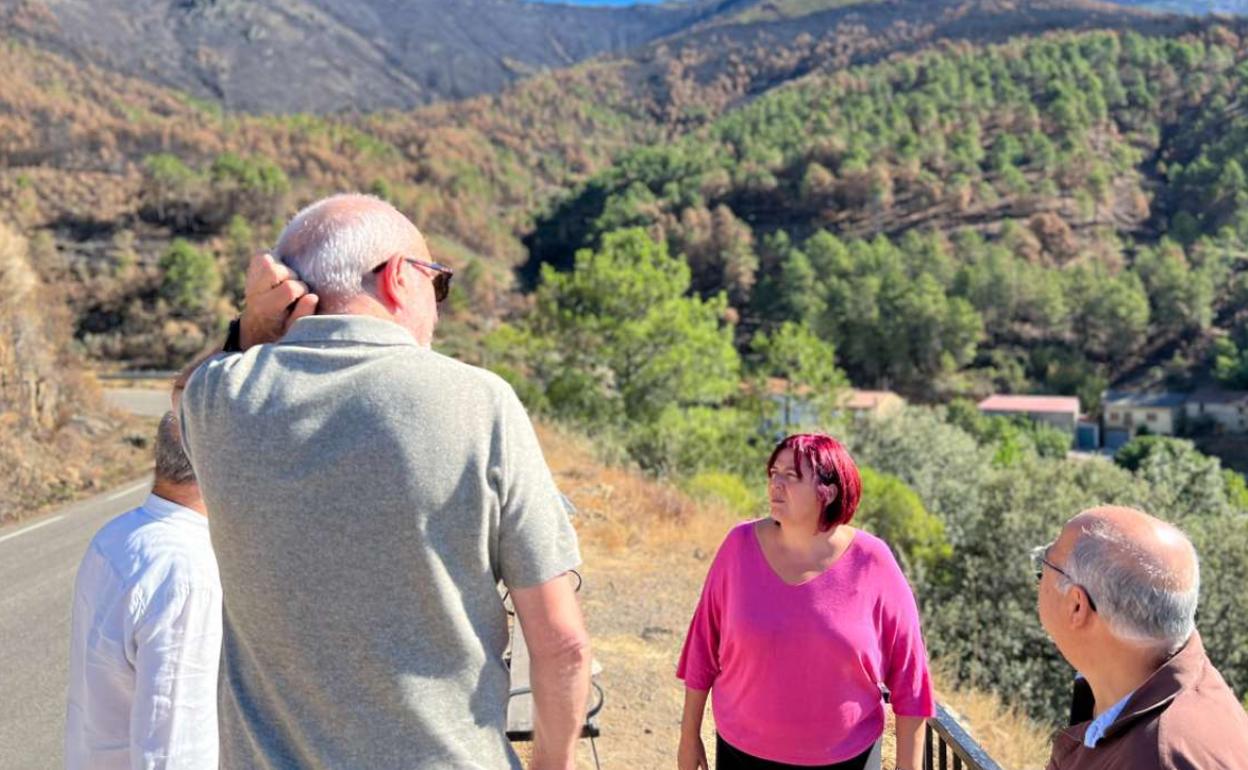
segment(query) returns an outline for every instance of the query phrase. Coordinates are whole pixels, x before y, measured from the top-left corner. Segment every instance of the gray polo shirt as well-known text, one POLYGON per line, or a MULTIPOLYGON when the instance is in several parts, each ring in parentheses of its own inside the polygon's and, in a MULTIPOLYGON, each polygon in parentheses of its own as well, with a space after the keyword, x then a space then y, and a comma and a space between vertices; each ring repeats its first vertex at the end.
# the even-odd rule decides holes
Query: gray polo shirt
POLYGON ((224 596, 224 637, 219 706, 223 769, 519 768, 504 732, 509 676, 501 658, 507 643, 507 622, 496 583, 518 588, 545 582, 580 563, 576 539, 527 415, 510 387, 496 375, 421 348, 402 327, 381 319, 356 316, 314 316, 300 319, 281 342, 209 360, 189 380, 181 406, 184 438, 209 510, 224 596))

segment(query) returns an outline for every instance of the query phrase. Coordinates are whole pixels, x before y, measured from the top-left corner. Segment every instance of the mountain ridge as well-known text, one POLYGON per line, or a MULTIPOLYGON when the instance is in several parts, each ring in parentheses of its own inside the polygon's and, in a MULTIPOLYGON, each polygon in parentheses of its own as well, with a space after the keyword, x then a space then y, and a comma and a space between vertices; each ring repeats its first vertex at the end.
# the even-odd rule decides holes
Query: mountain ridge
POLYGON ((401 109, 497 91, 520 77, 573 64, 601 53, 628 50, 693 23, 718 4, 706 0, 688 5, 623 8, 591 8, 525 3, 518 0, 462 0, 452 4, 428 0, 400 4, 389 0, 270 0, 254 3, 220 0, 6 0, 0 4, 0 19, 13 34, 42 48, 222 103, 225 108, 254 112, 326 112, 401 109))
MULTIPOLYGON (((683 50, 707 38, 728 37, 738 52, 807 34, 820 37, 860 17, 872 28, 927 24, 960 5, 979 10, 985 3, 916 3, 905 0, 710 0, 629 6, 579 6, 511 0, 413 0, 261 0, 0 0, 0 21, 11 36, 59 54, 217 102, 226 109, 257 113, 333 113, 404 109, 498 92, 519 79, 598 57, 651 57, 654 50, 674 46, 683 50)), ((1112 3, 1073 0, 1064 4, 1109 25, 1152 15, 1112 3)), ((1043 14, 1053 3, 1001 1, 992 16, 1043 14)))

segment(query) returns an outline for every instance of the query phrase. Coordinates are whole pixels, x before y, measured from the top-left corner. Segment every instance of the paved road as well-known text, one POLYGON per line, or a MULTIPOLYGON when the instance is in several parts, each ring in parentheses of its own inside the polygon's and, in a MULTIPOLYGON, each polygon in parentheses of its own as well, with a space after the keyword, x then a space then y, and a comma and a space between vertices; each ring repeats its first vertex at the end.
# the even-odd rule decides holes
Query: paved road
POLYGON ((112 405, 121 409, 143 416, 160 417, 170 409, 170 395, 168 390, 156 390, 136 388, 109 388, 104 390, 105 400, 112 405))
MULTIPOLYGON (((105 521, 140 504, 150 489, 150 476, 13 527, 0 528, 0 770, 53 770, 62 766, 61 740, 67 679, 68 637, 72 585, 77 566, 92 536, 105 521)), ((115 404, 144 415, 159 416, 168 408, 168 391, 110 390, 105 395, 115 404)))

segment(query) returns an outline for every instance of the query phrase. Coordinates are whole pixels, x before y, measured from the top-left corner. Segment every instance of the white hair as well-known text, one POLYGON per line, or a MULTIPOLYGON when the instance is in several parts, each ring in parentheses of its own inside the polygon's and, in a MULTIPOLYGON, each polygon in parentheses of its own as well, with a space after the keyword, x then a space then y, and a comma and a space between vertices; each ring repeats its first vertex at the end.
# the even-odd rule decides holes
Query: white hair
POLYGON ((1193 632, 1200 583, 1198 558, 1190 540, 1176 528, 1174 532, 1182 539, 1189 556, 1178 568, 1135 542, 1106 520, 1096 519, 1084 526, 1077 536, 1065 568, 1070 579, 1058 579, 1064 593, 1073 583, 1081 586, 1095 604, 1097 613, 1105 620, 1114 634, 1122 639, 1148 645, 1164 645, 1169 650, 1178 649, 1193 632))
POLYGON ((301 210, 283 230, 274 249, 274 255, 292 269, 323 302, 343 302, 364 292, 364 278, 368 272, 394 254, 410 250, 414 237, 419 239, 419 232, 412 223, 391 205, 374 196, 359 194, 340 194, 316 202, 301 210))

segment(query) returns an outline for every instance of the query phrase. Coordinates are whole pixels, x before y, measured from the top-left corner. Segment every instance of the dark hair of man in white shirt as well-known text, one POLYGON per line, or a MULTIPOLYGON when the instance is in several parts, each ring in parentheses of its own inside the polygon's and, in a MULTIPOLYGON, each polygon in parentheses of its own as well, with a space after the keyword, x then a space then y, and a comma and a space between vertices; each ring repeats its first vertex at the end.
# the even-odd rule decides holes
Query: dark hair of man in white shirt
POLYGON ((155 482, 152 492, 158 496, 206 515, 206 511, 193 468, 182 447, 179 425, 176 416, 170 411, 163 416, 158 427, 155 443, 155 482))

